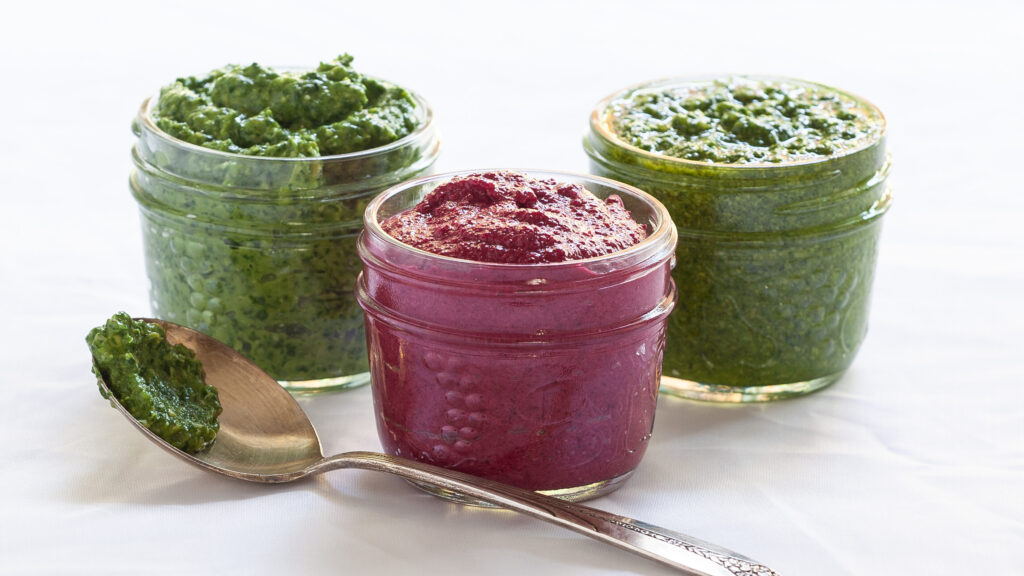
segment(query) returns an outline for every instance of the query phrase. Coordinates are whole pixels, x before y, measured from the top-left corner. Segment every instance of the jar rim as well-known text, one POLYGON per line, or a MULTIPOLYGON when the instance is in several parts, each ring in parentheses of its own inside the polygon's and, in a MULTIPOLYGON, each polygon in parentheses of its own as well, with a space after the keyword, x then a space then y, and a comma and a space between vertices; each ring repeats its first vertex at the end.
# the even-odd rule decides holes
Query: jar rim
POLYGON ((421 121, 415 130, 399 139, 382 146, 341 154, 305 157, 284 157, 241 154, 208 148, 182 140, 164 131, 155 124, 152 114, 159 99, 159 94, 148 97, 143 101, 139 109, 137 119, 141 121, 146 130, 168 143, 194 153, 205 154, 215 157, 221 156, 227 159, 240 159, 253 161, 290 163, 344 161, 363 159, 386 154, 418 140, 433 129, 435 115, 430 104, 417 92, 405 89, 415 102, 415 111, 420 111, 421 121))
POLYGON ((572 172, 541 169, 500 168, 477 169, 453 171, 412 179, 388 188, 375 197, 366 207, 363 220, 364 234, 370 234, 388 244, 410 252, 428 261, 474 266, 486 269, 513 271, 519 270, 560 269, 600 263, 649 251, 660 252, 660 248, 667 247, 667 252, 674 252, 677 235, 676 228, 667 209, 658 199, 638 188, 621 182, 593 175, 572 172), (568 260, 559 262, 519 263, 486 262, 436 254, 404 243, 384 231, 378 220, 378 213, 387 200, 406 190, 434 182, 446 181, 456 177, 495 172, 514 172, 536 177, 571 179, 583 182, 592 182, 614 189, 614 193, 628 195, 639 199, 651 208, 651 212, 657 216, 654 229, 644 240, 622 250, 587 258, 568 260))
POLYGON ((621 147, 632 153, 651 160, 682 166, 738 170, 762 170, 775 167, 781 168, 811 166, 841 159, 866 150, 884 140, 887 129, 887 121, 880 109, 869 101, 853 93, 824 84, 791 77, 768 75, 744 74, 720 74, 722 75, 665 77, 634 84, 618 90, 600 100, 590 114, 590 130, 613 145, 621 147), (824 89, 854 100, 871 113, 878 126, 877 133, 858 145, 827 156, 777 163, 719 163, 684 159, 639 148, 621 139, 612 129, 608 120, 611 104, 641 90, 702 84, 716 81, 724 78, 733 78, 763 81, 785 82, 824 89))

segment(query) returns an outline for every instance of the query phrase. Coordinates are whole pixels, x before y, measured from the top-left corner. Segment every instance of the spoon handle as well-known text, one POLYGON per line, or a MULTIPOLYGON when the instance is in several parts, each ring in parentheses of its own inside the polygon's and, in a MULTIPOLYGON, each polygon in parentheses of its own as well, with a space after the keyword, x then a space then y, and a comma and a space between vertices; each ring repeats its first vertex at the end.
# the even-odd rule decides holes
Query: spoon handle
POLYGON ((311 467, 307 472, 312 474, 339 468, 356 468, 391 473, 415 482, 427 484, 464 497, 481 500, 500 507, 517 511, 580 533, 675 568, 685 574, 700 576, 778 576, 776 572, 761 564, 734 552, 683 534, 597 509, 573 503, 451 470, 388 455, 368 452, 350 452, 326 458, 311 467))

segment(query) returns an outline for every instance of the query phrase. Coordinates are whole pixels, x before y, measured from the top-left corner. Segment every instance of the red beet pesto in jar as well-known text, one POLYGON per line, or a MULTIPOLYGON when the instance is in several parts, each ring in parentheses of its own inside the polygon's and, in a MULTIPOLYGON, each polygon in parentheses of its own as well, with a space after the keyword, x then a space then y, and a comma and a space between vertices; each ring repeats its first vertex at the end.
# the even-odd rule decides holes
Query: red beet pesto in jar
POLYGON ((378 432, 386 452, 577 500, 610 492, 636 468, 650 438, 661 371, 666 319, 676 300, 670 271, 677 234, 663 205, 638 189, 595 177, 534 171, 523 173, 495 172, 447 174, 411 181, 385 191, 368 206, 359 251, 365 267, 356 294, 365 313, 378 432))
POLYGON ((515 172, 489 172, 456 177, 434 189, 414 208, 392 216, 380 224, 383 230, 398 241, 435 254, 482 262, 525 264, 585 259, 623 250, 647 238, 644 227, 632 220, 618 195, 611 195, 603 202, 579 184, 560 182, 553 179, 538 180, 515 172))

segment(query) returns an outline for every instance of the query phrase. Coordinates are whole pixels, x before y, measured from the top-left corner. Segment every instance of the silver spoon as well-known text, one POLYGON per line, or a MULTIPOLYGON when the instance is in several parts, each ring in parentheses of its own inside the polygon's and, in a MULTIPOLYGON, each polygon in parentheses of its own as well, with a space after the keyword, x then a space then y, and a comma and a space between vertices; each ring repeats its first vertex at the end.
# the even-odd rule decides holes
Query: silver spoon
MULTIPOLYGON (((350 452, 324 458, 316 431, 294 398, 266 373, 229 347, 212 338, 183 326, 160 320, 140 318, 163 326, 170 344, 180 343, 193 350, 204 367, 208 383, 216 387, 223 407, 217 439, 208 451, 192 455, 175 448, 143 426, 117 402, 112 402, 143 434, 169 452, 193 465, 234 478, 260 483, 284 483, 339 468, 357 468, 394 474, 416 483, 431 485, 454 495, 479 500, 561 526, 696 576, 777 576, 776 572, 742 555, 679 533, 614 514, 458 472, 410 460, 373 452, 350 452)), ((109 393, 108 383, 100 380, 100 386, 109 393)))

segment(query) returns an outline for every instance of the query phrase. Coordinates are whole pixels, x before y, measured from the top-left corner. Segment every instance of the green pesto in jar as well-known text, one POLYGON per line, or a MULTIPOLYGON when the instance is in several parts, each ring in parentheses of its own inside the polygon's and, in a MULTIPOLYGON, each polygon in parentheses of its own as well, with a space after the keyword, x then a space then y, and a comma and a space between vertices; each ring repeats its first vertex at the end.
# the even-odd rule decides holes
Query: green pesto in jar
POLYGON ((820 159, 860 146, 878 134, 880 127, 875 111, 854 98, 821 86, 785 81, 774 81, 737 77, 687 85, 637 90, 626 99, 613 104, 610 111, 611 127, 619 138, 637 148, 680 159, 719 164, 763 164, 820 159))
POLYGON ((133 153, 132 192, 140 206, 151 306, 156 317, 189 326, 226 343, 292 389, 314 390, 354 386, 369 382, 363 314, 352 293, 361 267, 356 245, 366 204, 381 190, 427 171, 436 159, 438 145, 428 104, 415 93, 352 71, 348 55, 307 73, 279 73, 260 66, 228 66, 203 77, 181 79, 163 89, 158 100, 145 103, 132 127, 138 137, 133 153))
MULTIPOLYGON (((86 339, 94 360, 93 370, 97 377, 106 382, 113 397, 141 424, 177 448, 192 453, 207 449, 214 441, 219 428, 218 417, 222 411, 217 389, 205 383, 205 372, 193 351, 180 344, 172 345, 167 341, 164 329, 159 325, 132 318, 123 311, 112 316, 105 324, 90 331, 86 339)), ((108 396, 101 386, 101 395, 108 396)))
POLYGON ((654 195, 667 207, 679 232, 673 276, 678 292, 678 304, 669 319, 663 366, 663 390, 674 394, 670 379, 696 383, 713 393, 679 395, 708 400, 737 401, 735 389, 744 389, 743 397, 764 400, 805 392, 833 382, 849 367, 866 333, 870 298, 881 220, 890 203, 884 118, 872 104, 835 89, 797 80, 762 78, 728 78, 715 81, 665 80, 626 90, 608 98, 595 109, 584 144, 594 174, 629 183, 654 195), (735 115, 749 118, 768 130, 759 138, 739 130, 735 115), (711 118, 691 133, 671 126, 691 117, 711 118), (772 392, 745 392, 770 385, 772 392), (835 127, 820 131, 813 126, 835 127))
POLYGON ((412 132, 418 124, 414 111, 414 101, 406 90, 359 73, 351 68, 351 55, 343 55, 328 63, 322 63, 314 70, 303 72, 279 72, 255 63, 245 66, 229 65, 200 77, 181 78, 161 90, 154 118, 159 128, 175 138, 212 149, 235 154, 280 157, 314 157, 348 153, 386 145, 412 132))

